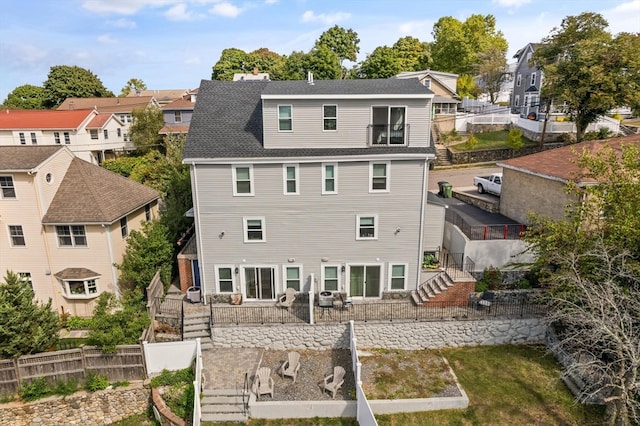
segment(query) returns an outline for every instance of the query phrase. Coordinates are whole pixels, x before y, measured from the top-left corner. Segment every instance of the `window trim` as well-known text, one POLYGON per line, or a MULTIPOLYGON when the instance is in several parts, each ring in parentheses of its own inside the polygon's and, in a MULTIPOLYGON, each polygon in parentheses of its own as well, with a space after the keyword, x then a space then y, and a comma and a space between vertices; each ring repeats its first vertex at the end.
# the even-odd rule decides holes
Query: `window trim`
POLYGON ((520 101, 520 95, 516 95, 514 101, 514 105, 515 107, 519 107, 520 101))
POLYGON ((520 87, 521 85, 521 80, 522 78, 521 73, 517 73, 516 80, 516 87, 520 87))
POLYGON ((246 165, 232 165, 232 182, 233 196, 254 196, 254 184, 253 165, 250 164, 246 165), (237 191, 237 185, 238 181, 237 176, 237 168, 249 168, 249 177, 250 191, 246 193, 237 191))
POLYGON ((55 144, 61 144, 60 132, 53 132, 54 140, 55 144))
POLYGON ((108 129, 103 129, 103 138, 106 140, 110 139, 109 138, 109 133, 108 129))
POLYGON ((24 233, 24 229, 22 225, 17 225, 7 224, 7 230, 9 239, 10 247, 15 248, 27 248, 26 242, 26 238, 24 233), (15 238, 22 238, 22 244, 16 244, 15 238), (13 234, 14 229, 15 227, 15 231, 19 231, 19 234, 13 234))
POLYGON ((15 184, 15 182, 13 178, 13 175, 0 175, 1 178, 7 178, 6 182, 10 182, 10 186, 7 186, 0 184, 0 199, 17 199, 17 194, 15 184), (5 189, 14 194, 9 196, 5 195, 5 189))
POLYGON ((290 264, 286 264, 282 265, 282 291, 284 292, 288 288, 287 281, 288 281, 287 274, 287 270, 290 268, 297 268, 299 272, 298 283, 298 288, 295 292, 299 292, 303 291, 304 282, 303 264, 292 263, 290 264))
POLYGON ((322 107, 322 126, 323 132, 337 132, 338 112, 338 105, 336 104, 323 104, 322 107), (333 117, 327 117, 325 114, 325 107, 335 107, 335 116, 333 117), (334 120, 335 124, 334 128, 332 129, 327 129, 326 126, 327 120, 334 120))
MULTIPOLYGON (((388 291, 407 291, 408 276, 408 272, 409 264, 406 262, 388 262, 388 291), (392 284, 394 276, 393 275, 393 266, 404 266, 404 273, 403 277, 402 277, 404 281, 403 288, 397 289, 392 288, 392 284)), ((394 278, 400 278, 399 276, 394 278)))
POLYGON ((243 237, 245 243, 262 243, 267 241, 266 236, 266 221, 264 216, 247 216, 243 218, 243 237), (249 239, 248 230, 249 232, 248 221, 259 220, 261 221, 261 227, 260 229, 262 233, 262 237, 260 240, 254 239, 249 239))
POLYGON ((378 240, 379 232, 379 223, 377 214, 356 214, 356 225, 355 234, 356 240, 365 240, 363 241, 372 240, 378 240), (370 218, 370 217, 374 219, 373 229, 374 231, 374 237, 362 237, 360 233, 361 227, 361 222, 360 222, 362 218, 370 218))
POLYGON ((174 123, 182 123, 182 115, 180 110, 176 110, 175 112, 174 110, 174 123))
POLYGON ((535 86, 536 84, 537 76, 536 72, 533 72, 531 75, 530 82, 530 86, 535 86))
POLYGON ((64 140, 65 140, 65 144, 69 144, 71 143, 70 138, 70 133, 68 132, 63 132, 64 140))
POLYGON ((299 164, 290 163, 282 165, 283 175, 283 195, 300 195, 299 186, 300 181, 299 176, 299 164), (295 185, 295 191, 291 192, 288 191, 288 184, 290 181, 288 177, 288 168, 294 167, 294 177, 293 182, 295 185))
POLYGON ((121 235, 123 239, 126 239, 127 238, 129 234, 128 225, 128 221, 126 216, 125 216, 120 219, 120 225, 121 235))
POLYGON ((390 167, 391 161, 370 161, 369 164, 369 193, 385 193, 389 192, 390 188, 390 167), (385 189, 374 189, 374 165, 385 164, 385 189))
POLYGON ((322 186, 321 190, 321 194, 325 195, 329 195, 338 194, 338 163, 322 163, 322 180, 321 184, 322 186), (328 191, 326 188, 326 184, 328 179, 333 179, 334 187, 334 191, 328 191), (333 166, 333 178, 328 178, 326 175, 326 166, 333 166))
POLYGON ((89 129, 90 139, 93 140, 98 140, 99 138, 98 130, 96 129, 89 129))
POLYGON ((96 276, 87 277, 80 279, 69 279, 67 280, 58 278, 58 281, 62 289, 62 296, 66 299, 92 299, 97 298, 100 294, 98 283, 98 279, 100 278, 100 274, 96 276), (85 290, 84 294, 72 294, 70 290, 69 283, 72 282, 77 282, 79 281, 83 282, 84 288, 85 290), (95 292, 91 293, 89 291, 89 287, 91 281, 95 287, 95 292))
POLYGON ((219 294, 233 294, 236 290, 237 280, 235 272, 236 266, 229 264, 214 265, 216 292, 219 294), (232 288, 230 292, 221 290, 220 281, 219 269, 230 269, 231 273, 231 280, 232 288))
POLYGON ((37 137, 36 132, 30 132, 30 137, 32 146, 33 145, 37 145, 37 137))
POLYGON ((288 133, 293 132, 293 105, 291 104, 278 104, 277 107, 277 116, 278 122, 277 129, 278 127, 278 132, 284 132, 288 133), (290 109, 290 117, 288 118, 281 118, 281 113, 280 108, 282 107, 289 107, 290 109), (291 129, 282 129, 281 126, 281 121, 284 120, 289 120, 291 129))
POLYGON ((55 230, 57 242, 59 248, 67 248, 88 247, 88 240, 85 225, 55 225, 55 230), (61 244, 60 236, 59 232, 59 228, 68 228, 69 234, 63 236, 71 238, 71 244, 61 244), (77 235, 73 232, 75 227, 82 227, 83 231, 83 237, 85 241, 85 245, 78 244, 76 240, 81 235, 77 235))
POLYGON ((26 145, 26 139, 25 134, 24 132, 20 132, 18 133, 20 144, 22 145, 26 145))
POLYGON ((342 287, 342 273, 341 271, 342 265, 338 264, 322 264, 321 273, 321 289, 324 291, 340 292, 342 287), (327 267, 335 267, 337 272, 336 277, 337 282, 335 290, 328 290, 325 285, 326 281, 326 271, 325 271, 327 267))

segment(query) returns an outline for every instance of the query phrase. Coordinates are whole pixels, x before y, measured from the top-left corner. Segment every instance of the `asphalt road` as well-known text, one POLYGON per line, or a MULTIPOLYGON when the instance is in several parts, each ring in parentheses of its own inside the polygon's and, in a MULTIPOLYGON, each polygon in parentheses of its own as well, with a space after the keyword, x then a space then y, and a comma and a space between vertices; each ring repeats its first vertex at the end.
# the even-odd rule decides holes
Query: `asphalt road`
POLYGON ((474 176, 480 176, 489 175, 492 173, 498 173, 502 172, 502 167, 485 167, 452 169, 432 170, 429 173, 429 179, 428 190, 438 190, 438 181, 448 181, 454 188, 461 187, 468 187, 473 186, 473 180, 474 176))

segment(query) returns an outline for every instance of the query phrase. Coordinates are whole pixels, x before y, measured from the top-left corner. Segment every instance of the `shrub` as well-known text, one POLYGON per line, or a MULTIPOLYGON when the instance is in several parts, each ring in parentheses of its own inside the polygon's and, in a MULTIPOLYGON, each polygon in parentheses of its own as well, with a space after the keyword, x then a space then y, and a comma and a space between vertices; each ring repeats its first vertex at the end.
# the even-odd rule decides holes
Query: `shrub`
POLYGON ((497 290, 501 285, 502 283, 502 278, 500 270, 492 266, 484 269, 483 274, 483 278, 476 283, 476 289, 479 287, 484 289, 475 291, 497 290))
POLYGON ((524 142, 522 140, 522 132, 520 129, 514 128, 509 131, 507 146, 515 151, 517 151, 523 147, 524 146, 524 142))
POLYGON ((92 322, 92 318, 86 318, 75 316, 70 316, 66 321, 66 328, 69 330, 86 329, 90 328, 92 322))
POLYGON ((572 134, 570 133, 563 133, 558 137, 557 141, 560 142, 567 144, 573 143, 575 140, 572 134))
POLYGON ((532 288, 532 287, 530 283, 527 279, 523 277, 523 278, 516 282, 515 287, 518 289, 528 289, 532 288))
POLYGON ((70 395, 74 393, 78 390, 78 382, 74 379, 67 381, 62 380, 58 380, 53 391, 55 394, 65 396, 70 395))
POLYGON ((474 134, 470 134, 468 137, 467 141, 465 143, 465 147, 468 149, 473 149, 478 143, 478 141, 474 134))
POLYGON ((100 390, 106 389, 109 385, 108 377, 106 375, 102 375, 94 373, 89 373, 86 378, 85 385, 85 389, 91 392, 94 392, 100 390))
POLYGON ((53 392, 47 383, 44 377, 33 379, 30 383, 24 384, 20 387, 19 394, 21 400, 28 401, 32 401, 49 395, 53 393, 53 392))
POLYGON ((189 367, 184 369, 175 371, 170 371, 165 369, 157 376, 152 379, 150 383, 151 387, 155 387, 179 384, 185 384, 192 383, 195 379, 195 374, 192 369, 193 368, 189 367))

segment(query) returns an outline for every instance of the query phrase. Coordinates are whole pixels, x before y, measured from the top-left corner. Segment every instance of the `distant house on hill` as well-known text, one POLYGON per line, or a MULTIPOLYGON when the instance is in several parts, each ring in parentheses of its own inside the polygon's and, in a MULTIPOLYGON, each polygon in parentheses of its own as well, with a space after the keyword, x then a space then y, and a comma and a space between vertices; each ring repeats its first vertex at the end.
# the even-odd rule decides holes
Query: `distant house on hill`
POLYGON ((540 107, 542 80, 542 71, 537 68, 531 61, 532 56, 539 43, 529 43, 515 53, 514 58, 517 60, 514 72, 513 88, 510 105, 512 113, 525 117, 532 113, 537 115, 540 111, 540 107))
POLYGON ((9 269, 21 276, 25 284, 31 287, 37 300, 46 301, 51 298, 56 311, 87 317, 92 314, 96 298, 103 292, 119 293, 118 283, 119 271, 113 264, 121 262, 127 246, 127 238, 132 230, 139 230, 143 222, 157 218, 159 193, 152 189, 76 157, 67 146, 0 146, 0 272, 4 277, 9 269))
POLYGON ((139 98, 152 97, 156 100, 159 105, 164 105, 174 101, 182 98, 190 93, 190 91, 186 89, 161 89, 159 90, 141 90, 137 91, 133 90, 126 96, 127 99, 132 98, 139 98))

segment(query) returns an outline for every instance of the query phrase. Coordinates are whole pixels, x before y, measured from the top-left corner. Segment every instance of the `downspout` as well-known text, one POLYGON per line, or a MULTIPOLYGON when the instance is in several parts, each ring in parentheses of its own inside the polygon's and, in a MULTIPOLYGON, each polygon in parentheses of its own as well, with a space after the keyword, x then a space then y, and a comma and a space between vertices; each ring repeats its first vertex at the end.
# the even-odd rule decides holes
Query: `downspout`
POLYGON ((36 187, 36 192, 37 203, 39 207, 39 219, 42 228, 43 240, 45 250, 47 258, 48 274, 47 274, 45 269, 45 275, 49 275, 52 277, 49 281, 52 287, 52 293, 55 299, 56 308, 60 307, 60 308, 64 309, 63 305, 58 306, 62 299, 57 296, 59 293, 59 288, 56 284, 54 274, 52 262, 52 257, 50 251, 48 234, 46 225, 42 224, 42 219, 44 216, 45 207, 44 202, 41 196, 42 192, 42 187, 41 183, 38 179, 38 170, 35 169, 26 173, 32 177, 36 187))
POLYGON ((423 167, 422 192, 421 200, 420 215, 419 238, 418 255, 417 265, 416 280, 416 290, 419 288, 421 276, 421 270, 423 258, 424 223, 425 219, 426 192, 427 190, 427 176, 429 165, 428 159, 425 159, 423 167))
POLYGON ((109 254, 109 258, 111 269, 112 281, 114 285, 114 292, 116 299, 120 299, 119 283, 118 282, 117 269, 115 265, 115 261, 113 253, 113 247, 111 237, 111 226, 102 224, 102 226, 106 233, 106 236, 109 254))
POLYGON ((196 170, 195 162, 193 160, 191 164, 192 192, 194 200, 194 218, 196 225, 196 241, 197 245, 198 269, 198 274, 200 275, 201 295, 202 295, 201 300, 203 304, 206 304, 206 283, 203 277, 202 271, 204 265, 200 258, 201 252, 203 254, 201 232, 201 223, 199 219, 199 209, 198 194, 196 170))

